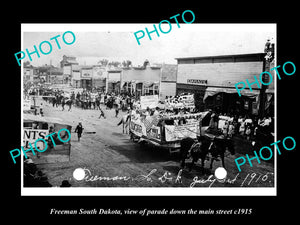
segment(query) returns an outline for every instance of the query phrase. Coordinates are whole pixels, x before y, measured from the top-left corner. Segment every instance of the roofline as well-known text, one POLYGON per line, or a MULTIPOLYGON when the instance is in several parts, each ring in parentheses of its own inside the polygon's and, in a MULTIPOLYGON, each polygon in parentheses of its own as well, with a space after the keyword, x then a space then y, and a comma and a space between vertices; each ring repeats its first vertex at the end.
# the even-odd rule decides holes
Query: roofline
POLYGON ((247 56, 262 55, 262 56, 266 53, 248 53, 246 54, 239 54, 225 55, 209 56, 192 57, 186 57, 178 58, 174 58, 177 60, 192 59, 204 59, 219 58, 235 57, 247 56))

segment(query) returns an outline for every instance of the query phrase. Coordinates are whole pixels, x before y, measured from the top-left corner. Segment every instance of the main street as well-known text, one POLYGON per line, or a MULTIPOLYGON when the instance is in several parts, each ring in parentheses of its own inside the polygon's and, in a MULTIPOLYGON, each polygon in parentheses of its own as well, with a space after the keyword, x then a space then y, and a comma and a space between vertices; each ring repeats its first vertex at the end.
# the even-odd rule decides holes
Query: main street
POLYGON ((106 115, 106 119, 102 118, 98 118, 100 114, 99 110, 95 110, 89 109, 85 110, 73 106, 71 111, 67 111, 67 106, 63 112, 61 106, 57 108, 45 102, 44 103, 44 115, 59 118, 68 123, 72 124, 71 153, 69 161, 44 164, 39 164, 38 168, 44 172, 53 186, 60 186, 63 180, 68 180, 73 187, 188 187, 192 186, 197 187, 274 187, 274 175, 273 164, 264 162, 259 164, 253 161, 253 167, 245 164, 242 169, 242 173, 238 171, 234 159, 240 156, 251 152, 250 144, 246 144, 238 138, 235 138, 236 148, 236 154, 225 157, 225 164, 227 172, 227 182, 212 181, 215 177, 213 176, 215 169, 221 166, 221 161, 214 162, 212 172, 208 168, 210 163, 206 160, 204 172, 197 163, 190 173, 187 168, 181 171, 178 155, 170 156, 168 152, 162 149, 145 145, 141 145, 130 140, 128 135, 122 133, 122 127, 117 125, 123 114, 121 111, 117 119, 114 110, 105 110, 105 106, 101 105, 106 115), (73 171, 78 168, 84 168, 89 178, 78 181, 73 176, 73 171), (79 121, 81 122, 85 130, 79 143, 77 139, 77 134, 73 132, 79 121), (120 177, 126 177, 131 179, 124 180, 120 177))

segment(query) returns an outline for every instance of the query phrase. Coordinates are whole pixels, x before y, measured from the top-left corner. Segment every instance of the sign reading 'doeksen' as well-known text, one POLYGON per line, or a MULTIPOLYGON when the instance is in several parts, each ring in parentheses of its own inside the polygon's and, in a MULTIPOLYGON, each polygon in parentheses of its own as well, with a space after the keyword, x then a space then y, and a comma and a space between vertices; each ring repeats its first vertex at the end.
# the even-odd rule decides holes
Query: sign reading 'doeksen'
POLYGON ((193 79, 187 79, 187 83, 194 84, 207 84, 207 80, 193 79))
MULTIPOLYGON (((21 60, 26 58, 26 53, 30 61, 32 61, 32 58, 31 55, 36 54, 38 58, 40 58, 40 54, 39 54, 39 51, 44 55, 47 55, 51 53, 53 48, 52 48, 52 44, 48 41, 47 40, 43 41, 39 44, 39 51, 38 51, 38 48, 36 47, 36 45, 33 46, 34 50, 32 52, 29 52, 28 48, 26 49, 26 53, 24 51, 21 51, 14 54, 17 61, 20 67, 21 65, 20 62, 21 60), (18 57, 19 54, 21 54, 20 58, 18 57)), ((62 39, 64 43, 67 45, 70 45, 74 43, 76 39, 74 33, 70 31, 66 31, 65 33, 63 33, 62 39), (71 35, 72 36, 72 40, 69 40, 69 38, 66 38, 67 35, 70 36, 71 35), (70 35, 68 35, 69 33, 70 35)), ((61 47, 59 43, 59 38, 61 35, 57 35, 51 38, 50 38, 50 41, 52 40, 54 40, 56 44, 58 49, 61 49, 61 47)))

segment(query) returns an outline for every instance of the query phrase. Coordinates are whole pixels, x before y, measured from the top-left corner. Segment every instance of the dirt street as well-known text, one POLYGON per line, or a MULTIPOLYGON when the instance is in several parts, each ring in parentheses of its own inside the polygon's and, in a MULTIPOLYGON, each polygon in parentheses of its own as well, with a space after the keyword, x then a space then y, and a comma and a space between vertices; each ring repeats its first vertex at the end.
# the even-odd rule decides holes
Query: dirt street
POLYGON ((119 117, 115 118, 115 110, 107 110, 102 106, 106 115, 106 119, 102 118, 98 119, 100 112, 97 110, 84 110, 80 108, 72 107, 72 111, 67 111, 68 106, 63 112, 60 105, 58 108, 44 102, 44 116, 58 117, 72 124, 72 132, 70 161, 47 164, 39 164, 38 168, 42 170, 47 176, 50 183, 54 186, 60 186, 62 180, 68 180, 73 187, 192 187, 274 187, 274 175, 273 164, 264 162, 258 163, 253 161, 254 166, 250 168, 249 164, 242 166, 242 172, 239 172, 235 164, 234 159, 245 152, 251 153, 252 149, 244 150, 251 145, 241 145, 236 146, 236 154, 226 157, 225 162, 227 173, 227 177, 226 182, 213 181, 215 169, 221 166, 221 161, 214 162, 212 172, 208 168, 210 163, 206 161, 204 172, 201 169, 198 162, 190 173, 188 169, 180 170, 179 159, 176 155, 170 156, 168 152, 160 149, 135 143, 129 140, 129 136, 122 133, 122 127, 117 125, 123 113, 120 112, 119 117), (73 171, 78 168, 83 168, 89 172, 89 179, 78 181, 73 177, 73 171), (78 122, 82 122, 84 128, 84 132, 80 141, 77 140, 77 135, 74 131, 78 122))

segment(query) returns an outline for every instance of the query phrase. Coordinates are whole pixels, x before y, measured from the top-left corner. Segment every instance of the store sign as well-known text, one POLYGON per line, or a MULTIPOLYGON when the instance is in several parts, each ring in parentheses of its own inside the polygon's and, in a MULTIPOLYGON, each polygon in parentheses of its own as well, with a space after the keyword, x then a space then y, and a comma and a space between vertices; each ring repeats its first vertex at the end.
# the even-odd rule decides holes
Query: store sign
POLYGON ((193 79, 187 79, 187 83, 190 84, 205 84, 206 85, 207 84, 207 80, 193 79))
POLYGON ((91 78, 92 76, 92 71, 93 73, 92 69, 82 69, 81 74, 82 77, 85 78, 91 78))
MULTIPOLYGON (((31 143, 33 146, 33 143, 39 139, 43 139, 49 134, 49 130, 37 129, 23 129, 23 138, 24 146, 27 148, 29 148, 28 143, 31 143)), ((45 146, 44 142, 39 142, 35 144, 41 149, 44 149, 45 147, 45 146)))

